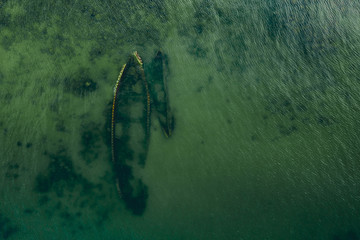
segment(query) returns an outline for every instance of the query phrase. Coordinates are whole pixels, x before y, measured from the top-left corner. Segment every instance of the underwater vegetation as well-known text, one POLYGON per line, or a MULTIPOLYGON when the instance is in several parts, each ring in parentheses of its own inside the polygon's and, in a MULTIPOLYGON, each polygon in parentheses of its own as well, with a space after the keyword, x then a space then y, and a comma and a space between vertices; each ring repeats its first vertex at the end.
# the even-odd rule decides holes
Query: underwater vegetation
POLYGON ((359 240, 359 238, 356 232, 352 230, 350 230, 344 233, 336 234, 333 238, 332 240, 359 240))
POLYGON ((19 169, 20 167, 18 163, 12 163, 14 164, 9 164, 7 168, 6 177, 7 178, 15 180, 20 176, 19 173, 19 169))
POLYGON ((92 122, 88 124, 83 124, 81 130, 81 144, 82 148, 80 152, 81 155, 84 161, 88 164, 92 162, 96 159, 98 158, 100 145, 101 135, 100 125, 92 122))
POLYGON ((107 198, 106 193, 102 182, 94 183, 90 181, 75 168, 72 158, 69 155, 66 148, 60 147, 56 153, 51 153, 45 152, 44 155, 48 157, 49 163, 46 169, 37 175, 34 184, 33 191, 38 194, 38 205, 34 208, 28 208, 23 211, 29 215, 33 214, 35 211, 45 213, 48 218, 52 218, 56 217, 62 221, 64 225, 71 227, 75 231, 82 230, 88 227, 80 219, 84 212, 91 213, 88 217, 94 223, 98 226, 103 225, 109 217, 112 206, 105 205, 100 204, 107 198))
POLYGON ((49 154, 50 161, 46 173, 42 174, 42 173, 37 176, 34 191, 41 193, 48 193, 53 190, 59 198, 63 196, 65 191, 74 191, 75 186, 79 184, 82 186, 82 191, 87 192, 94 188, 93 184, 89 182, 75 171, 71 158, 66 155, 65 148, 56 154, 49 154))
POLYGON ((65 78, 64 83, 64 90, 68 92, 70 92, 77 96, 85 96, 85 95, 95 91, 97 88, 97 83, 93 80, 87 75, 87 70, 83 68, 81 68, 78 72, 70 77, 65 78))
POLYGON ((0 212, 0 239, 8 239, 8 238, 13 236, 18 230, 18 228, 11 223, 10 219, 4 216, 0 212))

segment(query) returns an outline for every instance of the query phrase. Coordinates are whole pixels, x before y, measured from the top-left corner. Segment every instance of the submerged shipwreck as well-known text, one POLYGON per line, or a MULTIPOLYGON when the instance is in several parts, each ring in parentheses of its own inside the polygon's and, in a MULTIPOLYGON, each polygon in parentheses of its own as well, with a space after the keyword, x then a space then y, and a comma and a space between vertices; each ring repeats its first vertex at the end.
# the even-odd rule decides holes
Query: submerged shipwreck
POLYGON ((151 109, 155 110, 166 138, 171 136, 174 126, 174 118, 171 112, 169 104, 166 84, 168 68, 167 59, 163 52, 159 51, 153 61, 147 66, 145 75, 142 60, 136 51, 129 58, 126 64, 123 65, 114 89, 114 96, 112 106, 111 129, 111 141, 113 166, 116 184, 119 195, 124 200, 126 208, 130 210, 136 215, 141 215, 145 211, 148 194, 148 189, 142 179, 142 172, 145 165, 149 144, 150 135, 151 109))

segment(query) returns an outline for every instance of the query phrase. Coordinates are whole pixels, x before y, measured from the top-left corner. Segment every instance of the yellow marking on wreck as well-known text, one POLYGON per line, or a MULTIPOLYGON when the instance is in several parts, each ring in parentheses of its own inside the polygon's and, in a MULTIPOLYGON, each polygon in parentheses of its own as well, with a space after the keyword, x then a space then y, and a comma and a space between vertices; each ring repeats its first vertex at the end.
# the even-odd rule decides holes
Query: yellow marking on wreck
POLYGON ((134 55, 136 58, 139 64, 142 66, 143 64, 142 60, 137 51, 136 52, 135 50, 134 55))
POLYGON ((111 138, 112 156, 112 160, 114 164, 115 162, 115 152, 114 148, 115 148, 114 144, 115 132, 115 109, 117 93, 119 89, 120 84, 126 64, 124 64, 121 70, 114 88, 114 95, 112 107, 111 133, 111 138))

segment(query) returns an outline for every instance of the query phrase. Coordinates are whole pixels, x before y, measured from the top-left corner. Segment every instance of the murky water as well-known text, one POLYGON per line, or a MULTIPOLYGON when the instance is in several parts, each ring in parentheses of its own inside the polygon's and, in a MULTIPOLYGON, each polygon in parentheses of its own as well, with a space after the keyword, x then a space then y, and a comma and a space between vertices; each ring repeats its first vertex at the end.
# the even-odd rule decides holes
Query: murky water
POLYGON ((266 1, 179 1, 173 4, 163 1, 36 1, 0 1, 0 239, 325 239, 360 239, 360 177, 359 120, 360 80, 359 75, 360 53, 360 4, 355 1, 306 0, 266 1), (111 155, 111 108, 116 80, 129 55, 136 50, 142 58, 146 72, 159 48, 168 56, 167 97, 175 120, 173 135, 167 139, 156 115, 152 114, 148 152, 141 177, 147 187, 146 207, 142 214, 132 214, 118 194, 111 155))

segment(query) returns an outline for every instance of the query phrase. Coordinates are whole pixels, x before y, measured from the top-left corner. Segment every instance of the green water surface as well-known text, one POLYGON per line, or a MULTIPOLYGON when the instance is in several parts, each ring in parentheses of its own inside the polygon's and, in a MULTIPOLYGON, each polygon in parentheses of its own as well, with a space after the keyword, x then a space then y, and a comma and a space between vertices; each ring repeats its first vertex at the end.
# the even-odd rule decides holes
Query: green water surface
POLYGON ((360 3, 348 0, 275 0, 263 1, 199 0, 163 1, 157 0, 105 1, 0 0, 0 239, 241 239, 248 240, 307 239, 352 240, 360 238, 360 129, 360 3), (168 55, 169 67, 168 95, 175 119, 175 129, 171 138, 166 139, 156 118, 152 119, 150 143, 143 179, 148 186, 149 195, 143 216, 132 215, 117 194, 112 167, 109 129, 114 85, 121 68, 131 53, 137 49, 146 66, 159 48, 168 55))

